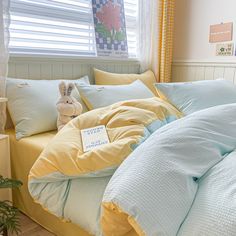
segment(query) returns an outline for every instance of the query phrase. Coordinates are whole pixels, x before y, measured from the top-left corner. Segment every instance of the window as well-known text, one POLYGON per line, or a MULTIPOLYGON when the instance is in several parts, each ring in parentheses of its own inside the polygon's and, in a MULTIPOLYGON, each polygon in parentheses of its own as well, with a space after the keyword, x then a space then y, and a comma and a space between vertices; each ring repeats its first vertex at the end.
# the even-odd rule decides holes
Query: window
MULTIPOLYGON (((10 52, 16 54, 36 54, 59 55, 95 56, 96 56, 96 50, 91 1, 89 0, 11 0, 10 15, 11 13, 10 38, 10 52)), ((136 57, 137 45, 137 35, 136 31, 137 27, 138 0, 124 0, 128 43, 130 57, 136 57)))

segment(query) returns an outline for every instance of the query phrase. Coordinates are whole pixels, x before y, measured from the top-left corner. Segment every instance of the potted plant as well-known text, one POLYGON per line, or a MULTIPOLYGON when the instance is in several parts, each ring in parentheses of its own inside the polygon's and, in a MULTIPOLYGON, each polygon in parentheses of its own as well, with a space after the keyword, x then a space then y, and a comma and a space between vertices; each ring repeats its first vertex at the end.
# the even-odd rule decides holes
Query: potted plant
MULTIPOLYGON (((13 203, 5 199, 5 201, 0 201, 0 235, 6 236, 8 235, 8 231, 14 233, 19 234, 20 230, 20 223, 19 210, 11 204, 13 203)), ((1 175, 0 178, 0 190, 4 188, 19 188, 22 184, 22 182, 17 180, 7 179, 9 178, 3 178, 1 175)))

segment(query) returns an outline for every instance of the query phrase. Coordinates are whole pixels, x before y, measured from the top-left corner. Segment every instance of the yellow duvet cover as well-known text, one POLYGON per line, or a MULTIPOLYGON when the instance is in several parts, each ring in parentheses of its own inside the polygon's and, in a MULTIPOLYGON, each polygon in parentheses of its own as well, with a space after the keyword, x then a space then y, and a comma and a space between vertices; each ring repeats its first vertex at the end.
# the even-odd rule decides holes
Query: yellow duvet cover
MULTIPOLYGON (((43 151, 31 170, 29 176, 29 190, 35 201, 41 204, 45 208, 60 218, 71 219, 72 217, 67 208, 73 206, 77 207, 76 198, 70 196, 78 194, 71 188, 74 183, 78 186, 86 179, 97 181, 98 178, 110 177, 119 166, 132 152, 136 148, 141 144, 154 132, 161 127, 181 117, 181 114, 170 104, 158 98, 141 99, 120 102, 113 105, 88 112, 76 118, 69 123, 50 141, 48 146, 43 151), (106 129, 110 142, 97 148, 87 152, 83 152, 83 148, 81 136, 81 130, 88 128, 94 127, 104 125, 106 129)), ((74 223, 80 224, 79 220, 73 220, 74 223)), ((82 188, 77 191, 86 191, 86 189, 82 188)))

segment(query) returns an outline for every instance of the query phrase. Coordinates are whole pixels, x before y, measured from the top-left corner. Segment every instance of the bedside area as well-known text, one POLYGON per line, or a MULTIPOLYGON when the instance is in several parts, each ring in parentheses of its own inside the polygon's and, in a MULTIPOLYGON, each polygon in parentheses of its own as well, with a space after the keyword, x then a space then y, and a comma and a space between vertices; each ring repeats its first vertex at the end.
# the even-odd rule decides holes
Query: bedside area
MULTIPOLYGON (((10 151, 9 136, 4 134, 0 134, 0 175, 1 175, 5 178, 11 178, 11 172, 10 155, 10 151)), ((12 193, 11 189, 1 189, 0 192, 0 200, 7 200, 12 201, 12 193)))
MULTIPOLYGON (((0 132, 0 175, 4 177, 5 178, 11 178, 11 170, 10 151, 10 147, 9 136, 5 134, 1 134, 0 132)), ((12 201, 12 190, 10 189, 0 189, 0 200, 7 200, 12 201)), ((6 103, 8 100, 9 99, 0 97, 0 103, 6 103)))

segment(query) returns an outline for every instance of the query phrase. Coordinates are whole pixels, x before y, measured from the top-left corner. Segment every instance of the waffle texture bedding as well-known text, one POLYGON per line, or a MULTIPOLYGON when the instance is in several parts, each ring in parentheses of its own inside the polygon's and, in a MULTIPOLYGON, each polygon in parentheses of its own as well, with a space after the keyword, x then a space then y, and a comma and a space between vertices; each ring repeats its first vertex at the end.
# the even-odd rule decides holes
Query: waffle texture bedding
POLYGON ((155 132, 126 159, 112 177, 105 191, 102 204, 102 223, 103 235, 146 235, 150 236, 159 235, 164 236, 184 235, 193 236, 199 235, 206 236, 232 236, 236 235, 236 202, 235 165, 236 131, 236 104, 211 108, 193 114, 163 127, 155 132))
POLYGON ((236 151, 234 151, 225 158, 218 164, 211 168, 202 178, 199 182, 199 189, 190 211, 180 230, 178 236, 186 236, 193 235, 193 231, 198 233, 194 235, 215 236, 231 236, 236 235, 236 177, 235 173, 236 165, 236 151))
MULTIPOLYGON (((86 192, 86 180, 94 187, 94 191, 87 194, 91 197, 99 189, 100 206, 98 203, 96 216, 93 220, 94 224, 90 226, 86 220, 82 227, 94 235, 113 236, 131 236, 140 235, 155 236, 196 235, 211 236, 215 235, 232 236, 236 235, 236 203, 235 199, 236 187, 236 178, 234 173, 236 157, 236 104, 223 105, 203 110, 180 119, 181 115, 171 106, 157 98, 124 102, 89 112, 73 120, 61 130, 44 150, 31 170, 29 177, 29 190, 34 199, 58 217, 80 224, 83 213, 78 210, 78 191, 86 192), (89 152, 83 153, 81 147, 80 129, 96 126, 102 124, 106 126, 111 143, 89 152)), ((89 206, 92 211, 94 206, 89 206)))

